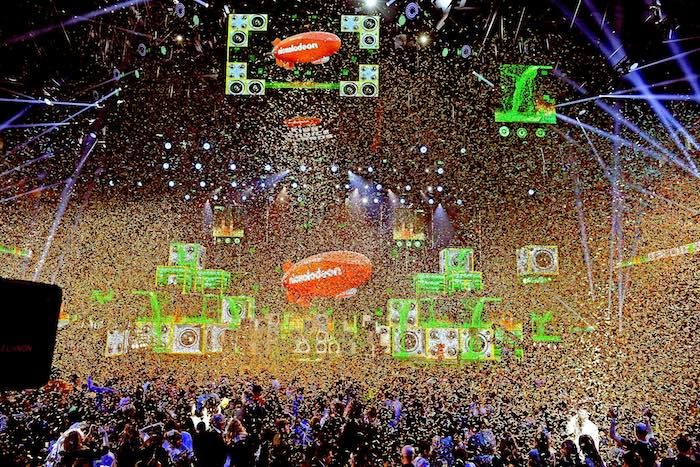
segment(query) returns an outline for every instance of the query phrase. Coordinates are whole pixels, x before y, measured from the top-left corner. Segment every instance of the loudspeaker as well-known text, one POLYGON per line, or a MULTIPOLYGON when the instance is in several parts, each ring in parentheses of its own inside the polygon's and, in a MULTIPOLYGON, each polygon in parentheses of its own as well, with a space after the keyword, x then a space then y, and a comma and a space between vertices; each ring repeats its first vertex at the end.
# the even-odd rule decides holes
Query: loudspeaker
POLYGON ((58 286, 24 281, 0 279, 0 293, 3 324, 0 328, 0 365, 3 369, 0 373, 0 390, 15 389, 38 388, 48 382, 50 374, 62 297, 62 291, 58 286))
POLYGON ((424 333, 423 329, 413 328, 402 330, 394 327, 392 334, 392 356, 396 358, 404 358, 424 356, 425 352, 424 345, 424 333))
POLYGON ((198 354, 202 352, 202 327, 197 325, 176 324, 174 328, 174 336, 172 350, 173 353, 189 354, 198 354))
POLYGON ((550 276, 557 275, 559 271, 558 256, 558 248, 555 246, 533 245, 529 245, 517 250, 517 269, 518 275, 533 275, 550 276))
POLYGON ((248 17, 248 30, 258 32, 267 31, 268 27, 268 14, 249 14, 248 17))
POLYGON ((466 328, 461 330, 461 358, 465 360, 494 360, 493 330, 489 329, 466 328))
POLYGON ((247 75, 247 63, 243 62, 227 62, 227 78, 240 79, 246 79, 247 75))
POLYGON ((458 329, 450 328, 432 328, 427 330, 427 340, 428 358, 432 358, 436 359, 440 358, 449 359, 457 359, 459 352, 459 333, 458 329))
POLYGON ((260 96, 265 94, 265 80, 260 80, 226 78, 226 95, 256 95, 260 96))
POLYGON ((340 81, 340 93, 341 97, 359 97, 359 83, 355 81, 340 81))
POLYGON ((230 31, 229 36, 229 47, 248 47, 248 31, 244 30, 238 31, 230 31))
POLYGON ((359 33, 360 33, 360 49, 374 50, 379 49, 379 16, 364 16, 361 17, 359 33))

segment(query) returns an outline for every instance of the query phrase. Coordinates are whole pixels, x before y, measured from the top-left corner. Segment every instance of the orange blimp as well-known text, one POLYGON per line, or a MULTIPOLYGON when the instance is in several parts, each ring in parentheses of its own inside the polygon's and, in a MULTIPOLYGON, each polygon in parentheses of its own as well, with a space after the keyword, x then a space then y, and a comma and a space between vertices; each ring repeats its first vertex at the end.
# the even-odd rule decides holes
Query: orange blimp
POLYGON ((283 285, 287 291, 288 301, 308 308, 312 297, 341 298, 353 296, 357 292, 357 288, 368 281, 372 272, 372 264, 366 256, 358 253, 347 251, 333 251, 312 256, 294 264, 286 263, 284 267, 283 285))
POLYGON ((305 63, 320 64, 327 63, 332 55, 339 51, 342 43, 340 38, 334 34, 326 32, 307 32, 292 36, 282 40, 276 39, 273 43, 274 48, 272 52, 278 65, 286 69, 294 69, 296 64, 301 63, 305 63))

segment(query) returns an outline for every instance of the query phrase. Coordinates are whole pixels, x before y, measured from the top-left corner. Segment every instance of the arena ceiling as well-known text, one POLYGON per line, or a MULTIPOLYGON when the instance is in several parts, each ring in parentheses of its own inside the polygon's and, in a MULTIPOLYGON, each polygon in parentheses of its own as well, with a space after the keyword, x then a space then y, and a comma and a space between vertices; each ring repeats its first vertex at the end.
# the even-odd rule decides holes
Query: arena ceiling
MULTIPOLYGON (((1 199, 11 200, 37 188, 50 193, 72 175, 100 197, 125 196, 139 199, 167 196, 199 201, 215 196, 235 202, 268 198, 280 190, 266 185, 294 186, 299 202, 333 203, 346 199, 349 170, 369 184, 399 193, 415 204, 430 199, 449 206, 471 198, 525 200, 534 193, 555 197, 565 184, 565 173, 574 163, 588 186, 608 191, 606 175, 590 148, 598 148, 604 162, 611 162, 612 139, 561 119, 543 138, 501 138, 493 116, 502 99, 498 66, 507 63, 552 65, 554 74, 544 85, 558 104, 598 95, 638 89, 629 73, 642 66, 645 71, 633 73, 645 82, 656 95, 695 95, 695 99, 661 102, 678 123, 697 138, 697 54, 700 6, 692 0, 636 1, 608 0, 496 1, 478 0, 454 1, 448 15, 440 8, 451 2, 416 1, 420 11, 416 19, 404 21, 409 1, 399 0, 368 6, 362 1, 273 1, 235 2, 184 0, 184 12, 175 3, 157 0, 115 3, 100 1, 72 2, 60 0, 40 4, 14 3, 0 19, 2 119, 1 199), (340 14, 381 15, 380 49, 371 55, 348 46, 330 64, 304 67, 317 80, 338 79, 338 72, 370 57, 381 67, 380 94, 378 98, 341 98, 336 91, 268 91, 264 97, 225 95, 227 13, 267 13, 280 35, 313 30, 337 30, 340 14), (283 120, 300 115, 317 116, 334 139, 289 145, 283 120), (88 108, 63 103, 101 103, 88 108), (457 54, 467 45, 471 53, 457 54)), ((653 105, 646 100, 621 99, 611 102, 623 117, 654 137, 684 164, 687 158, 653 105)), ((653 156, 642 152, 651 144, 634 131, 620 134, 634 146, 624 154, 627 174, 638 183, 654 183, 665 170, 676 175, 693 175, 692 164, 660 166, 653 156)), ((612 135, 615 119, 594 100, 556 109, 563 115, 612 135)), ((251 68, 270 68, 271 33, 250 49, 251 68)))

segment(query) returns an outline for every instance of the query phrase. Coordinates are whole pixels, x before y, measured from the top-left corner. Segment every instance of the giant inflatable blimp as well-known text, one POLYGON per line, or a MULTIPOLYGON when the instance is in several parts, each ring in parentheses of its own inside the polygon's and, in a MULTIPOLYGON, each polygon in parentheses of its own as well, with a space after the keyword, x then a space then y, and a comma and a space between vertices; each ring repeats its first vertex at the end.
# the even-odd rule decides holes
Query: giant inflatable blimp
POLYGON ((352 296, 357 292, 357 288, 368 281, 372 272, 372 264, 366 256, 358 253, 346 251, 333 251, 312 256, 295 264, 285 263, 284 268, 283 285, 287 291, 288 300, 305 307, 309 306, 313 297, 339 298, 352 296))
POLYGON ((285 69, 294 69, 296 64, 301 63, 323 64, 328 62, 331 56, 340 50, 341 44, 341 39, 337 36, 331 33, 325 32, 306 32, 289 37, 282 40, 276 39, 273 43, 274 48, 272 52, 276 60, 276 64, 285 69))

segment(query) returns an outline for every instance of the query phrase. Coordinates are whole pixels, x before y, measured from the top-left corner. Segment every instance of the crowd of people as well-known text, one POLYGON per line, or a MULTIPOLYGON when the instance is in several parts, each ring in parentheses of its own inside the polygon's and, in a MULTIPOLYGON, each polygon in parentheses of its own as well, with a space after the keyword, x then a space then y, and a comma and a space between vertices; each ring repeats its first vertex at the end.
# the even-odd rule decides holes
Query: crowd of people
POLYGON ((699 465, 698 425, 668 439, 655 435, 656 414, 646 406, 638 416, 624 416, 625 424, 618 425, 618 408, 610 408, 605 426, 598 427, 591 422, 586 403, 553 413, 543 406, 537 414, 522 418, 517 408, 502 406, 496 393, 467 397, 466 392, 446 382, 400 379, 402 391, 387 384, 380 394, 367 394, 360 385, 342 377, 327 385, 302 385, 296 378, 288 381, 267 375, 264 380, 250 376, 222 377, 204 383, 178 386, 174 375, 156 378, 133 385, 117 379, 102 387, 73 375, 65 379, 55 379, 42 389, 0 395, 0 466, 46 465, 51 467, 104 466, 218 467, 223 466, 391 466, 552 467, 556 466, 577 467, 690 467, 699 465), (466 397, 446 398, 449 393, 466 397))

